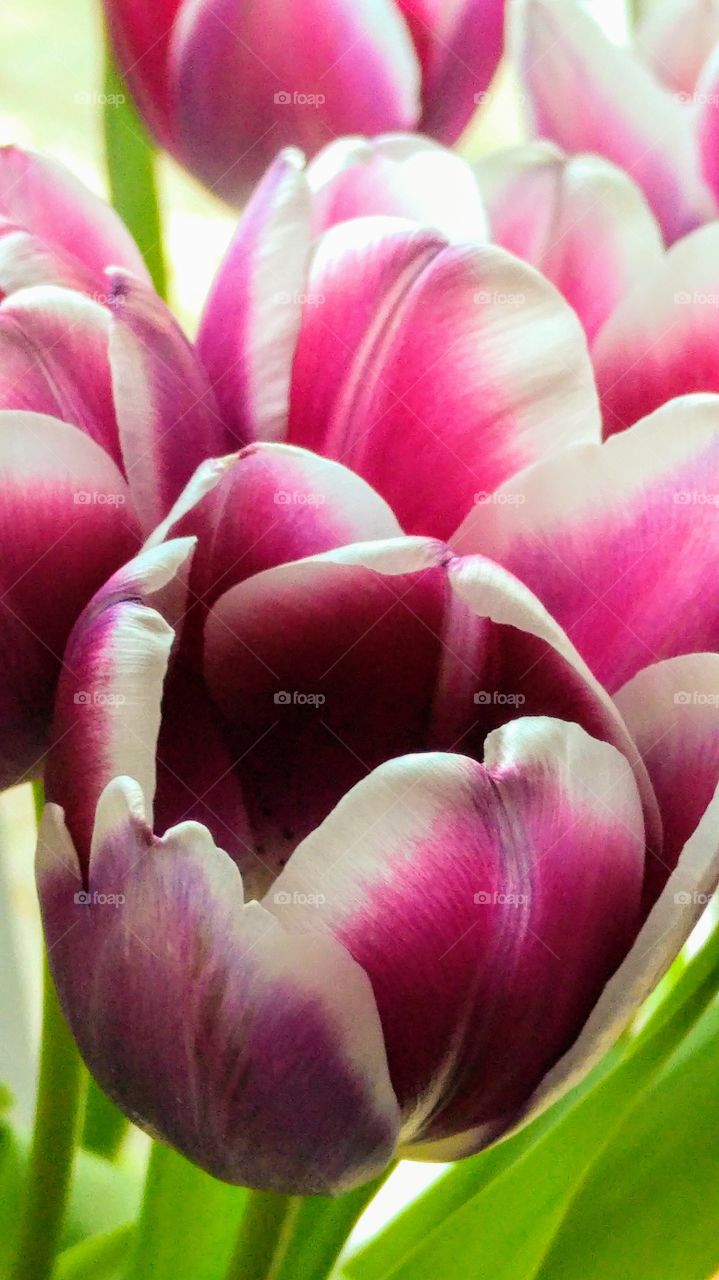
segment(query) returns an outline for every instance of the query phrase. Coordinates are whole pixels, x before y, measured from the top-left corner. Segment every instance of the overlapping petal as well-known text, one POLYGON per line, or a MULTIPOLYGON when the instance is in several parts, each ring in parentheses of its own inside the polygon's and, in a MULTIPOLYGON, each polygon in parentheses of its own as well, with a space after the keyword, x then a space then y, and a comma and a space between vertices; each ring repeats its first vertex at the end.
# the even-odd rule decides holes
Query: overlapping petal
POLYGON ((713 649, 719 645, 719 619, 714 594, 706 588, 715 573, 719 546, 719 397, 680 398, 604 444, 576 446, 524 472, 496 493, 490 503, 477 505, 451 542, 462 554, 481 549, 527 583, 564 628, 600 680, 613 691, 651 662, 696 650, 713 649))
POLYGON ((652 70, 656 77, 676 93, 680 100, 690 102, 709 51, 719 42, 719 4, 714 0, 660 0, 644 13, 635 32, 636 52, 652 70))
POLYGON ((488 737, 483 765, 461 756, 408 756, 383 766, 355 788, 299 849, 274 885, 272 911, 291 928, 328 931, 345 946, 370 976, 382 1021, 392 1081, 404 1110, 403 1140, 443 1138, 469 1125, 491 1128, 517 1108, 565 1046, 570 1044, 630 942, 638 924, 644 857, 643 828, 639 798, 628 762, 616 749, 589 737, 575 725, 532 718, 517 720, 488 737))
POLYGON ((540 142, 497 152, 477 164, 477 175, 491 223, 492 240, 534 265, 564 294, 579 316, 591 341, 628 291, 660 267, 664 246, 658 225, 640 190, 621 170, 596 155, 566 156, 550 143, 540 142))
POLYGON ((364 219, 336 226, 322 238, 313 261, 293 371, 289 439, 340 460, 361 474, 389 501, 406 531, 447 536, 480 492, 490 492, 518 469, 574 440, 597 438, 595 388, 577 316, 539 274, 500 249, 482 246, 447 247, 428 231, 398 229, 394 220, 364 219))
POLYGON ((714 215, 713 202, 699 172, 691 113, 627 51, 613 44, 580 6, 557 0, 520 0, 515 7, 514 44, 534 133, 556 142, 569 153, 596 152, 623 168, 643 190, 667 238, 671 242, 714 215))

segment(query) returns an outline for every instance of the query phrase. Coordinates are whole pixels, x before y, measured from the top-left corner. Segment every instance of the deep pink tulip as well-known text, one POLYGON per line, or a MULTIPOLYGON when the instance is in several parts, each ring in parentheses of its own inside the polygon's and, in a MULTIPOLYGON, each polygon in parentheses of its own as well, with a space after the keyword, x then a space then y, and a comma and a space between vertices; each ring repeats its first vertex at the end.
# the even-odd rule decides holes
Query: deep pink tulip
POLYGON ((0 576, 0 785, 5 786, 41 772, 56 681, 69 632, 80 611, 105 579, 141 546, 142 537, 165 513, 202 458, 227 448, 225 432, 206 383, 174 321, 151 289, 137 248, 117 216, 56 163, 14 148, 0 149, 0 522, 4 534, 0 576))
POLYGON ((267 0, 262 4, 239 4, 234 0, 163 0, 150 6, 143 0, 105 0, 105 9, 118 60, 148 124, 162 144, 195 175, 228 200, 241 202, 281 147, 296 144, 312 155, 334 138, 355 132, 371 136, 392 130, 419 130, 450 144, 457 139, 486 92, 502 51, 505 0, 303 0, 267 0))
MULTIPOLYGON (((477 1150, 538 1111, 583 1074, 620 1031, 685 939, 719 873, 718 655, 690 649, 718 644, 719 616, 697 589, 719 559, 717 537, 699 505, 676 503, 673 493, 719 474, 719 397, 668 406, 661 430, 645 423, 605 444, 576 445, 521 474, 476 509, 449 543, 403 535, 388 505, 350 470, 291 446, 264 443, 202 468, 145 551, 102 588, 76 625, 66 653, 47 780, 50 797, 39 844, 39 884, 54 976, 83 1055, 102 1085, 126 1112, 220 1178, 287 1192, 338 1192, 377 1174, 397 1149, 428 1158, 452 1158, 477 1150), (72 695, 77 677, 95 695, 78 708, 72 695), (619 692, 614 704, 589 665, 619 692)), ((408 485, 416 454, 405 459, 408 485)))
POLYGON ((590 16, 573 0, 514 0, 513 47, 534 135, 552 140, 569 153, 595 152, 623 167, 645 193, 669 243, 716 216, 719 196, 719 6, 715 0, 664 0, 638 29, 633 50, 614 45, 590 16))

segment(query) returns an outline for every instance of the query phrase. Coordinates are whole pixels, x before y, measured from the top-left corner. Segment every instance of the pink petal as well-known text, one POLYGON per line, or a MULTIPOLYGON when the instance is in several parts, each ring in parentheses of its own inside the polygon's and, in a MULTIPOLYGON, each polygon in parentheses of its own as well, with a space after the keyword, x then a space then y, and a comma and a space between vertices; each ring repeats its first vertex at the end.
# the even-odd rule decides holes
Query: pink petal
POLYGON ((261 905, 243 902, 242 882, 234 865, 198 823, 183 823, 158 840, 145 821, 142 791, 128 779, 118 778, 106 789, 99 803, 86 891, 60 809, 49 805, 40 839, 38 875, 53 973, 68 1018, 91 1070, 111 1097, 136 1121, 175 1146, 192 1161, 223 1180, 286 1193, 337 1193, 380 1173, 392 1155, 397 1138, 398 1110, 389 1081, 379 1018, 368 979, 343 948, 331 939, 289 936, 261 905))
POLYGON ((333 225, 357 216, 388 215, 406 218, 438 231, 450 242, 485 240, 487 236, 486 216, 477 183, 470 168, 461 157, 421 136, 396 134, 383 136, 373 140, 356 137, 340 139, 326 147, 307 168, 307 178, 313 194, 313 231, 316 236, 333 225))
POLYGON ((667 92, 629 52, 611 43, 594 21, 579 6, 559 0, 523 0, 516 8, 515 40, 524 91, 528 97, 534 136, 550 138, 571 154, 596 151, 625 170, 646 194, 668 241, 673 241, 713 215, 712 201, 698 173, 691 113, 667 92))
POLYGON ((169 69, 170 45, 174 24, 184 0, 154 0, 150 6, 143 0, 104 0, 105 17, 119 65, 144 116, 161 143, 172 150, 175 139, 174 107, 169 69))
POLYGON ((97 802, 106 785, 118 775, 129 775, 140 785, 150 814, 156 786, 156 748, 160 725, 162 688, 175 632, 167 619, 183 613, 186 592, 185 567, 194 545, 192 539, 180 539, 141 552, 103 585, 79 617, 68 643, 55 703, 54 742, 46 773, 46 796, 62 805, 83 869, 87 869, 97 802))
POLYGON ((479 548, 526 582, 562 626, 599 679, 612 691, 649 663, 697 649, 714 649, 719 643, 719 604, 708 590, 719 552, 719 398, 710 396, 679 399, 603 445, 578 445, 514 478, 487 503, 477 505, 451 542, 463 554, 479 548))
POLYGON ((455 141, 468 123, 485 94, 499 62, 503 47, 505 0, 397 0, 408 22, 422 63, 423 77, 422 93, 424 109, 419 129, 450 145, 455 141))
POLYGON ((404 1140, 440 1139, 472 1126, 492 1126, 519 1108, 559 1054, 571 1044, 632 940, 637 927, 644 859, 643 826, 638 795, 628 762, 613 748, 591 738, 574 724, 532 718, 517 720, 488 737, 484 765, 460 756, 409 756, 384 765, 354 789, 297 851, 274 886, 272 910, 287 927, 328 932, 341 941, 370 977, 382 1021, 392 1081, 405 1115, 404 1140))
POLYGON ((419 113, 419 69, 407 28, 390 0, 336 0, 330 7, 320 0, 306 0, 300 8, 286 0, 270 0, 261 9, 254 6, 238 7, 234 0, 200 0, 186 7, 174 31, 171 59, 177 106, 177 138, 180 150, 195 174, 229 200, 241 201, 282 146, 296 144, 312 155, 334 137, 357 131, 371 135, 397 129, 413 129, 419 113))
POLYGON ((719 782, 719 654, 693 653, 656 664, 638 673, 616 694, 616 702, 641 752, 660 805, 664 834, 661 856, 648 860, 645 895, 649 905, 653 905, 709 804, 719 782))
POLYGON ((480 492, 490 492, 521 467, 573 440, 596 438, 598 432, 594 384, 581 328, 572 310, 537 273, 496 247, 444 247, 427 232, 398 229, 392 220, 365 219, 334 227, 321 239, 309 278, 307 301, 294 365, 289 439, 336 458, 357 471, 387 499, 407 531, 447 536, 480 492))
POLYGON ((492 240, 536 266, 565 296, 579 316, 591 341, 628 290, 661 265, 664 244, 657 224, 641 192, 621 170, 596 156, 566 157, 552 145, 542 142, 493 153, 476 167, 491 222, 492 240))
MULTIPOLYGON (((205 631, 205 676, 232 747, 257 848, 266 863, 279 870, 298 842, 322 821, 349 788, 384 761, 413 750, 458 750, 481 759, 486 733, 518 715, 550 714, 581 723, 590 733, 616 744, 634 759, 637 752, 608 696, 599 688, 563 634, 530 593, 501 569, 481 559, 448 563, 443 545, 418 538, 353 546, 257 574, 225 593, 210 611, 205 631)), ((641 764, 638 773, 647 802, 648 823, 654 840, 653 800, 641 764)))
POLYGON ((150 530, 164 517, 197 467, 207 458, 226 452, 231 446, 231 438, 220 415, 207 376, 194 351, 165 305, 152 291, 123 273, 112 272, 110 302, 113 318, 110 339, 110 361, 124 463, 134 502, 146 530, 150 530))
POLYGON ((709 52, 719 41, 719 5, 716 0, 661 0, 650 7, 641 20, 635 34, 636 52, 650 68, 659 80, 676 93, 680 101, 690 101, 693 97, 696 84, 709 52))
MULTIPOLYGON (((0 721, 0 784, 4 787, 40 772, 51 719, 54 692, 68 635, 80 610, 105 579, 138 546, 138 535, 125 481, 106 453, 77 428, 41 414, 0 412, 0 533, 3 549, 0 577, 0 721)), ((72 686, 75 674, 66 667, 67 678, 72 686)))
POLYGON ((286 432, 292 359, 300 322, 301 300, 305 290, 310 243, 310 193, 303 171, 303 157, 291 149, 279 155, 250 200, 208 297, 198 336, 198 347, 230 431, 239 445, 261 438, 282 438, 286 432))
POLYGON ((715 202, 719 200, 719 48, 715 48, 710 56, 693 94, 693 99, 697 113, 697 136, 703 177, 713 194, 715 202))
MULTIPOLYGON (((48 158, 9 146, 0 148, 0 217, 29 233, 40 248, 45 247, 51 258, 55 258, 65 271, 87 271, 100 282, 105 268, 112 265, 122 266, 144 279, 149 279, 141 254, 120 218, 106 203, 91 192, 63 166, 48 158)), ((52 275, 47 282, 65 283, 52 275)), ((0 287, 7 291, 6 283, 0 278, 0 287)), ((40 281, 27 279, 23 283, 36 283, 40 281)))
POLYGON ((105 307, 73 290, 44 286, 20 290, 0 303, 0 409, 24 409, 57 417, 80 428, 106 451, 118 465, 122 465, 108 359, 109 318, 105 307))
POLYGON ((719 369, 714 355, 719 335, 719 274, 715 282, 711 265, 719 252, 719 225, 714 223, 691 234, 671 248, 661 265, 623 301, 595 341, 592 353, 603 411, 606 435, 624 429, 675 397, 692 392, 719 391, 719 369))

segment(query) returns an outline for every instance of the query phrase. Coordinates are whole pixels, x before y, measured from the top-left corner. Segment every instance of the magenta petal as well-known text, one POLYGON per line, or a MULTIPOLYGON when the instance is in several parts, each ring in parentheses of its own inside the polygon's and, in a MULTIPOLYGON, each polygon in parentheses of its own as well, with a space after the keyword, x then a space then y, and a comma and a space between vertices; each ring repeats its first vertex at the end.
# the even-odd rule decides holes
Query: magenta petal
POLYGON ((307 168, 307 180, 312 191, 312 223, 315 236, 342 221, 361 216, 400 216, 439 231, 450 243, 487 239, 486 217, 480 192, 470 167, 461 157, 421 136, 394 134, 371 139, 355 137, 340 139, 326 147, 307 168))
POLYGON ((406 531, 446 537, 480 493, 490 492, 521 467, 572 441, 598 437, 596 396, 584 336, 573 311, 537 272, 496 247, 445 247, 427 232, 398 229, 394 220, 360 219, 333 228, 321 239, 311 272, 293 375, 290 440, 334 457, 356 470, 389 501, 406 531))
POLYGON ((169 70, 169 52, 173 26, 184 0, 153 0, 150 6, 143 0, 104 0, 105 15, 119 65, 146 119, 162 144, 172 150, 175 139, 174 108, 169 70))
MULTIPOLYGON (((41 758, 46 748, 55 688, 69 631, 86 602, 115 568, 136 549, 139 539, 125 481, 106 453, 78 429, 51 417, 21 412, 1 412, 0 417, 0 532, 3 549, 0 579, 0 784, 4 787, 41 772, 41 758)), ((71 685, 75 675, 67 664, 64 669, 71 685)))
POLYGON ((630 942, 638 924, 644 855, 641 807, 629 764, 617 750, 593 739, 575 725, 544 719, 518 719, 487 739, 484 765, 460 756, 409 756, 385 765, 349 793, 321 827, 300 846, 274 887, 272 910, 287 927, 332 932, 370 976, 383 1025, 392 1081, 405 1115, 404 1141, 439 1139, 470 1127, 493 1125, 521 1106, 546 1070, 573 1041, 630 942))
POLYGON ((550 143, 540 143, 495 152, 477 165, 477 174, 490 219, 492 240, 536 266, 565 296, 579 316, 591 341, 628 291, 661 265, 664 245, 658 225, 639 188, 622 171, 597 156, 583 155, 568 158, 550 143))
MULTIPOLYGON (((100 288, 104 269, 112 265, 125 267, 143 279, 148 279, 142 256, 120 218, 107 204, 92 193, 64 167, 55 161, 15 147, 2 147, 0 151, 0 218, 30 233, 39 247, 46 246, 49 253, 57 256, 65 271, 88 271, 100 288)), ((7 291, 6 282, 0 279, 0 286, 7 291)), ((27 279, 24 283, 36 283, 40 281, 27 279)))
POLYGON ((0 409, 24 409, 53 416, 80 428, 109 454, 118 466, 122 465, 108 359, 109 318, 105 307, 75 291, 51 287, 37 287, 17 291, 0 304, 0 409))
POLYGON ((171 56, 180 150, 195 173, 226 198, 240 202, 282 146, 297 145, 312 155, 334 137, 357 131, 368 135, 415 127, 418 115, 418 65, 408 31, 391 0, 336 0, 329 6, 321 0, 307 0, 299 7, 290 0, 268 0, 262 7, 237 5, 235 0, 198 0, 175 27, 171 56))
POLYGON ((110 303, 113 317, 110 339, 110 357, 115 401, 124 462, 135 506, 148 532, 165 516, 198 466, 208 457, 224 454, 232 446, 205 372, 194 351, 165 305, 151 290, 127 275, 112 271, 110 303))
POLYGON ((389 1081, 380 1024, 369 981, 343 948, 331 939, 290 936, 260 904, 243 904, 242 882, 233 864, 198 823, 184 823, 158 840, 144 820, 141 791, 127 779, 116 779, 104 793, 98 809, 91 862, 85 892, 60 810, 50 805, 40 838, 38 876, 53 974, 67 1015, 89 1066, 105 1090, 135 1120, 215 1176, 233 1182, 288 1193, 336 1193, 377 1175, 391 1158, 397 1138, 398 1110, 389 1081))
POLYGON ((719 225, 715 222, 686 237, 671 248, 660 265, 622 302, 596 339, 592 353, 602 405, 605 434, 623 430, 671 399, 692 392, 719 391, 719 368, 714 354, 719 337, 719 274, 712 269, 719 253, 719 225))
POLYGON ((595 674, 611 690, 616 690, 644 666, 667 657, 719 645, 719 600, 705 588, 716 572, 719 553, 719 396, 696 396, 673 401, 647 419, 601 445, 578 445, 514 478, 488 502, 477 506, 451 541, 463 554, 480 549, 527 583, 563 627, 595 674))
POLYGON ((715 201, 719 203, 719 45, 713 51, 700 78, 693 96, 697 113, 697 130, 703 177, 712 191, 715 201))
POLYGON ((300 153, 293 149, 283 152, 271 167, 249 201, 209 295, 200 327, 197 345, 235 444, 242 445, 256 439, 282 439, 286 433, 292 360, 299 326, 310 246, 310 195, 300 153))
POLYGON ((642 670, 617 693, 616 702, 642 755, 659 802, 664 832, 661 856, 648 859, 645 895, 648 906, 653 904, 676 865, 683 848, 696 829, 710 803, 719 782, 719 655, 712 653, 693 653, 655 664, 642 670))
POLYGON ((623 168, 644 192, 668 240, 673 241, 713 215, 711 196, 699 176, 691 113, 656 81, 651 74, 627 51, 612 43, 582 7, 559 0, 522 0, 516 7, 515 42, 524 90, 528 97, 533 134, 553 140, 569 153, 596 152, 623 168))

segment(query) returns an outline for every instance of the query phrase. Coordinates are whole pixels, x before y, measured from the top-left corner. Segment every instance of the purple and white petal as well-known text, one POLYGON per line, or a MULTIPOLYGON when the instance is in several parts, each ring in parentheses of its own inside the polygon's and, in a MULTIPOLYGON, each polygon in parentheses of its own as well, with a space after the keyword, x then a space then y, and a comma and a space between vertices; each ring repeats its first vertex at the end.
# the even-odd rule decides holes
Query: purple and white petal
POLYGON ((595 741, 577 726, 550 719, 518 719, 489 737, 483 765, 461 756, 417 755, 389 762, 360 783, 298 849, 269 894, 270 910, 290 929, 328 932, 342 943, 370 977, 382 1022, 392 1082, 404 1110, 403 1141, 439 1139, 471 1126, 491 1128, 516 1109, 562 1050, 570 1045, 636 932, 645 859, 641 807, 629 764, 615 748, 595 741))
POLYGON ((378 1014, 368 978, 340 944, 329 938, 290 936, 259 903, 245 903, 239 871, 201 825, 189 821, 156 838, 145 819, 142 789, 129 779, 117 778, 100 797, 87 879, 81 880, 60 808, 49 805, 39 840, 38 878, 51 963, 61 1000, 88 1065, 105 1090, 127 1114, 219 1179, 293 1194, 338 1193, 379 1174, 393 1154, 398 1130, 398 1107, 390 1083, 378 1014))

